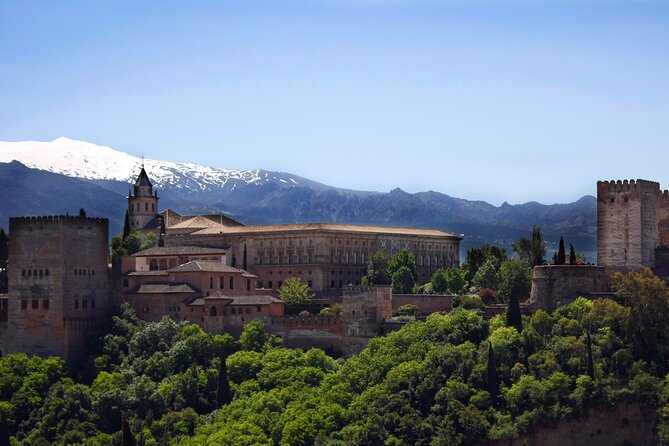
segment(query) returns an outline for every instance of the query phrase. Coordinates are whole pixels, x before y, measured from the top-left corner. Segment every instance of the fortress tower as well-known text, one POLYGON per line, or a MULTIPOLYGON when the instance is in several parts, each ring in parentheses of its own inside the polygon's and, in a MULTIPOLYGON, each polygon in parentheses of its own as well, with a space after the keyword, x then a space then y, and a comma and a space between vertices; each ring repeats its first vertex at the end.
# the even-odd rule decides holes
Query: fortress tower
POLYGON ((141 171, 135 182, 133 189, 128 196, 128 213, 130 228, 132 230, 141 230, 152 226, 155 221, 158 210, 158 199, 157 192, 153 191, 152 185, 143 166, 141 171))
POLYGON ((94 332, 97 324, 107 308, 110 290, 110 281, 108 267, 108 219, 62 216, 10 218, 9 269, 9 293, 7 297, 8 326, 3 343, 3 354, 19 352, 42 355, 59 355, 71 362, 78 359, 85 353, 86 341, 94 332))
POLYGON ((607 268, 611 271, 627 271, 644 266, 654 269, 655 273, 663 277, 669 277, 669 192, 660 190, 660 183, 644 180, 598 181, 597 186, 597 222, 598 264, 607 268))

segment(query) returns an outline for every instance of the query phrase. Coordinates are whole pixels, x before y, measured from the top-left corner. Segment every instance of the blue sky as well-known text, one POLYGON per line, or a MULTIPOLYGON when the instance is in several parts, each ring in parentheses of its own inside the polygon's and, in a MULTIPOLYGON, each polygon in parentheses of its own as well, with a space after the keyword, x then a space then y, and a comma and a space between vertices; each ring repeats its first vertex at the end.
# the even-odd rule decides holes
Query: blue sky
POLYGON ((493 202, 568 202, 594 192, 597 179, 648 178, 669 186, 666 157, 669 147, 669 1, 545 0, 489 1, 467 0, 372 0, 115 1, 0 0, 0 140, 50 140, 62 135, 153 158, 201 163, 218 167, 286 171, 339 187, 385 191, 398 187, 411 192, 434 190, 458 197, 493 202))

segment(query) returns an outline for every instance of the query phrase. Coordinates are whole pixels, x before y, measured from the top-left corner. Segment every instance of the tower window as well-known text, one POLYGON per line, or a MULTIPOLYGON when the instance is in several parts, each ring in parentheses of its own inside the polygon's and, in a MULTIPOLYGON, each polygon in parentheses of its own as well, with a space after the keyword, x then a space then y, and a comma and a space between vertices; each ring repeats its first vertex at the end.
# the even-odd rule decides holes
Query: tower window
POLYGON ((80 300, 76 299, 74 301, 74 308, 77 309, 79 308, 79 301, 80 300))
POLYGON ((145 203, 145 211, 148 212, 148 203, 145 203))
POLYGON ((32 299, 31 304, 31 308, 34 309, 38 309, 39 305, 39 303, 38 299, 32 299))

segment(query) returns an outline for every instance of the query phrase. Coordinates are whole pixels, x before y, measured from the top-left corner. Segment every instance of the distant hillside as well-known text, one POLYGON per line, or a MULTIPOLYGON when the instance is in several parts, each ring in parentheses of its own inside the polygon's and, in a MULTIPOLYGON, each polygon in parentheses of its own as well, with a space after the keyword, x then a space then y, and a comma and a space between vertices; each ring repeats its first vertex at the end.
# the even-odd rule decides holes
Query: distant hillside
MULTIPOLYGON (((512 242, 530 233, 533 223, 542 226, 549 246, 548 257, 557 249, 557 240, 562 235, 593 261, 596 241, 596 199, 588 195, 573 203, 546 205, 532 202, 520 205, 504 204, 498 207, 482 201, 468 201, 432 191, 412 194, 396 189, 388 193, 356 192, 322 186, 315 188, 311 184, 286 187, 283 183, 267 182, 262 184, 240 183, 234 188, 213 189, 199 195, 190 190, 166 183, 159 191, 161 208, 170 208, 183 213, 223 212, 247 224, 321 222, 353 223, 440 229, 464 235, 463 252, 470 247, 493 242, 510 250, 512 242)), ((80 179, 29 168, 16 161, 6 164, 0 162, 0 225, 6 227, 9 216, 75 213, 82 207, 91 215, 110 217, 112 235, 121 231, 126 207, 126 197, 131 184, 121 181, 105 179, 80 179)))
POLYGON ((65 214, 77 215, 80 208, 84 208, 88 216, 94 216, 110 218, 110 233, 115 234, 122 230, 124 214, 127 204, 125 197, 101 187, 82 180, 39 170, 29 168, 15 161, 10 163, 0 163, 0 226, 7 229, 9 217, 21 216, 65 214))

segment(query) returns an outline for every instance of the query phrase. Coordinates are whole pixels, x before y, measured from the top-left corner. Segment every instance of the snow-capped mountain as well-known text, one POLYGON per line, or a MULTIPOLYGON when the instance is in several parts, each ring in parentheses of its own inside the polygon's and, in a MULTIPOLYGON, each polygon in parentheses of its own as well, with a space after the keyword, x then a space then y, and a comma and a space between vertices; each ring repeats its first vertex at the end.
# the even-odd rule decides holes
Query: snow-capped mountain
MULTIPOLYGON (((534 224, 541 226, 546 240, 553 246, 562 235, 582 252, 594 253, 596 226, 596 199, 589 195, 573 203, 548 205, 536 203, 495 206, 482 201, 468 201, 432 191, 412 194, 396 189, 386 193, 358 191, 335 188, 287 173, 258 170, 245 171, 213 168, 194 164, 144 159, 144 165, 159 194, 161 209, 169 208, 183 214, 214 213, 221 212, 246 224, 260 224, 326 222, 432 228, 466 235, 461 248, 465 249, 487 243, 494 243, 509 248, 521 236, 528 236, 534 224)), ((142 164, 142 159, 107 147, 66 138, 59 138, 50 142, 0 142, 0 226, 4 226, 10 216, 73 212, 83 207, 93 215, 110 217, 112 235, 122 228, 126 195, 142 164)))
POLYGON ((101 145, 61 137, 49 142, 32 141, 10 142, 0 142, 0 162, 9 162, 16 160, 29 167, 73 177, 94 180, 109 180, 130 183, 134 182, 143 162, 153 182, 160 189, 188 189, 193 192, 200 192, 223 188, 227 190, 235 189, 241 183, 248 185, 257 185, 272 183, 288 186, 307 185, 312 187, 319 184, 293 175, 256 169, 247 171, 207 167, 193 163, 178 163, 149 159, 144 159, 101 145))

